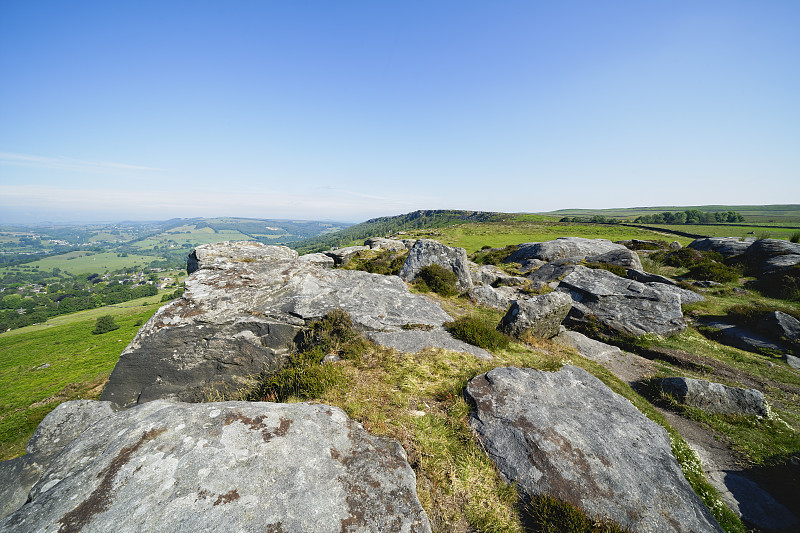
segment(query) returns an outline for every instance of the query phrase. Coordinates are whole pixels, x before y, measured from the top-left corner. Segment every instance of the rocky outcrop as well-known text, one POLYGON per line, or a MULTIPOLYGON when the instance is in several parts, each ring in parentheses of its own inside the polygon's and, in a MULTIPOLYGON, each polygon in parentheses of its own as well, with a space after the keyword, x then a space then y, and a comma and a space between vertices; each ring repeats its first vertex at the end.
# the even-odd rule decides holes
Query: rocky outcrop
POLYGON ((681 403, 688 405, 710 412, 751 416, 766 417, 769 413, 769 408, 766 400, 761 392, 754 389, 747 389, 727 386, 703 380, 681 377, 673 377, 661 379, 661 388, 663 392, 672 396, 681 403))
POLYGON ((754 242, 744 253, 744 260, 761 275, 770 275, 800 263, 800 243, 793 243, 788 241, 775 239, 761 239, 754 242))
POLYGON ((435 263, 453 272, 457 278, 457 288, 464 292, 473 286, 466 251, 462 248, 455 248, 444 245, 436 241, 428 239, 419 239, 411 249, 407 258, 399 274, 400 278, 408 282, 413 281, 420 270, 424 267, 435 263))
POLYGON ((641 414, 629 401, 614 393, 600 381, 583 370, 568 365, 554 373, 515 368, 497 368, 470 381, 465 391, 475 406, 470 422, 480 441, 508 482, 517 484, 520 490, 531 495, 546 494, 574 503, 596 518, 609 518, 637 532, 722 532, 713 517, 689 485, 671 451, 670 439, 664 429, 641 414))
MULTIPOLYGON (((508 294, 503 290, 499 290, 487 285, 483 285, 470 288, 467 294, 470 300, 477 305, 487 307, 503 310, 507 310, 513 296, 508 294)), ((512 288, 510 292, 516 293, 512 288)))
POLYGON ((364 331, 398 331, 406 324, 421 324, 438 328, 451 317, 427 298, 412 294, 399 278, 364 272, 324 268, 313 261, 305 261, 289 248, 249 243, 200 246, 194 253, 197 269, 186 281, 186 291, 182 297, 161 308, 141 329, 120 358, 100 399, 124 406, 164 398, 186 401, 201 401, 209 389, 223 391, 239 388, 247 377, 279 368, 288 354, 295 350, 297 342, 307 323, 336 309, 342 309, 350 315, 356 327, 364 331))
POLYGON ((578 332, 564 330, 552 339, 556 343, 573 348, 582 356, 601 363, 606 363, 612 360, 613 358, 622 356, 624 352, 618 347, 614 346, 592 339, 578 332))
POLYGON ((430 532, 429 522, 416 496, 416 479, 401 446, 395 441, 371 436, 340 409, 323 405, 232 402, 220 403, 186 404, 156 401, 111 415, 84 430, 54 458, 30 492, 30 501, 0 522, 2 531, 30 532, 49 531, 114 531, 120 533, 150 531, 253 531, 286 532, 375 531, 430 532))
POLYGON ((743 239, 732 237, 709 237, 695 240, 688 245, 689 248, 700 251, 713 251, 718 253, 727 258, 743 254, 756 239, 743 239))
POLYGON ((520 244, 518 250, 509 256, 507 261, 521 263, 527 260, 537 259, 549 262, 561 259, 570 259, 609 263, 631 268, 643 270, 637 254, 624 246, 605 239, 589 239, 577 237, 562 237, 554 240, 537 243, 528 243, 520 244))
POLYGON ((486 285, 491 285, 496 282, 499 277, 507 275, 506 273, 494 265, 487 265, 479 266, 470 262, 469 266, 471 279, 472 279, 473 285, 477 286, 486 285))
POLYGON ((559 292, 552 292, 546 294, 513 301, 506 314, 499 324, 498 329, 517 338, 532 337, 544 338, 548 339, 558 334, 561 323, 570 311, 573 303, 569 295, 559 292))
POLYGON ((368 239, 364 242, 364 246, 366 246, 373 250, 383 250, 393 252, 405 252, 407 249, 405 243, 400 240, 374 237, 368 239))
POLYGON ((428 348, 438 348, 451 351, 468 353, 483 359, 491 359, 492 355, 483 349, 454 338, 446 331, 436 330, 427 331, 411 329, 406 331, 396 332, 370 332, 366 334, 367 338, 381 345, 392 348, 405 353, 416 353, 428 348))
POLYGON ((649 333, 669 335, 683 331, 686 326, 681 307, 681 297, 674 292, 654 288, 654 284, 644 284, 617 276, 604 270, 587 268, 578 266, 560 282, 557 291, 569 293, 573 301, 568 320, 581 325, 596 320, 599 325, 618 332, 634 335, 649 333))
POLYGON ((719 321, 709 321, 702 324, 708 328, 717 332, 714 338, 720 342, 726 344, 748 351, 765 354, 778 354, 783 351, 785 347, 782 342, 762 333, 757 332, 731 323, 719 321))
POLYGON ((334 260, 336 266, 343 266, 348 263, 361 252, 371 249, 366 246, 351 246, 349 247, 340 248, 322 252, 326 255, 330 257, 334 260))
POLYGON ((792 316, 780 311, 773 311, 764 316, 757 324, 758 329, 770 335, 774 338, 780 340, 784 340, 795 343, 800 343, 800 322, 792 316))
POLYGON ((49 464, 63 449, 68 444, 95 422, 115 413, 111 403, 86 400, 76 400, 62 403, 47 415, 40 423, 26 447, 26 455, 12 460, 0 462, 0 519, 19 509, 27 500, 29 492, 49 464))

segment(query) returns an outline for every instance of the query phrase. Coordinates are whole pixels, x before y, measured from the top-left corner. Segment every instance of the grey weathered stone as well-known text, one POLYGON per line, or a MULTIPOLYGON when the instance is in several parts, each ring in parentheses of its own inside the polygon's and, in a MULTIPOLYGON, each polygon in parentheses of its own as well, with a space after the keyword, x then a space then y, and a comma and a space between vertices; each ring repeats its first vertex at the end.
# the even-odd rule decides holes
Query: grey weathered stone
POLYGON ((572 331, 563 331, 551 339, 557 343, 574 348, 580 355, 589 359, 603 363, 610 361, 614 357, 620 356, 623 352, 620 348, 592 339, 578 332, 572 331))
POLYGON ((27 454, 12 460, 0 462, 0 519, 17 510, 26 502, 30 490, 39 479, 47 466, 59 452, 93 423, 114 413, 111 403, 86 400, 77 400, 62 403, 47 415, 40 423, 26 447, 27 454))
POLYGON ((156 401, 120 412, 89 427, 55 458, 30 492, 30 501, 0 522, 0 530, 21 532, 58 531, 114 531, 119 533, 169 531, 263 531, 278 532, 383 531, 430 532, 429 522, 417 498, 415 477, 398 442, 371 436, 340 409, 323 405, 232 402, 203 404, 185 404, 156 401))
POLYGON ((682 246, 680 242, 676 241, 672 241, 669 245, 669 249, 675 251, 673 250, 678 250, 682 248, 682 246))
POLYGON ((470 421, 479 439, 505 479, 530 495, 547 494, 575 504, 597 519, 608 518, 637 532, 722 532, 712 515, 689 485, 671 451, 670 439, 664 429, 641 414, 629 401, 614 393, 600 381, 583 370, 567 365, 557 372, 542 372, 531 369, 497 368, 470 381, 465 392, 476 406, 470 421))
POLYGON ((743 254, 753 243, 755 239, 749 238, 744 240, 739 238, 731 237, 710 237, 693 240, 687 247, 701 251, 714 251, 719 253, 724 257, 731 257, 743 254))
POLYGON ((580 260, 567 258, 569 259, 564 259, 556 260, 547 263, 534 270, 527 273, 525 276, 533 282, 544 283, 548 283, 559 280, 574 271, 580 260))
POLYGON ((657 282, 655 283, 647 283, 646 285, 651 288, 658 291, 674 294, 679 297, 681 305, 687 305, 705 301, 706 299, 703 295, 691 290, 685 289, 676 285, 666 284, 657 282))
POLYGON ((719 332, 720 336, 719 341, 726 344, 748 351, 759 353, 776 353, 781 352, 785 349, 782 343, 755 331, 747 329, 737 325, 720 321, 711 321, 704 324, 706 326, 719 332))
MULTIPOLYGON (((188 401, 202 400, 211 388, 222 392, 242 387, 250 376, 279 368, 294 349, 307 323, 336 309, 342 309, 350 315, 356 327, 365 331, 399 330, 402 325, 412 323, 440 326, 451 319, 439 306, 423 296, 411 294, 406 284, 397 277, 321 267, 313 262, 298 260, 293 251, 283 247, 264 246, 256 260, 225 262, 223 253, 215 249, 216 245, 203 245, 195 252, 200 258, 213 257, 213 262, 199 261, 200 269, 187 278, 185 295, 161 308, 140 330, 121 356, 100 398, 124 406, 164 398, 188 401)), ((238 248, 225 244, 223 252, 238 258, 238 248)))
POLYGON ((634 280, 643 283, 660 283, 670 285, 678 285, 675 281, 667 277, 641 271, 634 269, 628 269, 626 272, 626 278, 634 280))
POLYGON ((757 325, 758 329, 769 334, 776 339, 785 339, 789 341, 800 341, 800 322, 792 316, 780 311, 773 311, 762 318, 757 325))
POLYGON ((526 259, 521 262, 519 270, 520 273, 528 273, 532 271, 537 269, 546 264, 546 262, 539 259, 526 259))
POLYGON ((769 415, 769 408, 766 400, 761 391, 727 386, 703 380, 681 377, 662 378, 661 383, 662 391, 673 396, 680 402, 706 411, 718 413, 765 417, 769 415))
POLYGON ((616 331, 633 335, 652 333, 663 335, 670 335, 683 331, 686 326, 681 307, 681 298, 677 293, 653 288, 657 284, 648 285, 617 276, 608 271, 577 266, 574 271, 563 279, 556 290, 570 294, 573 304, 568 320, 581 323, 591 320, 597 320, 599 324, 616 331))
POLYGON ((625 247, 621 247, 620 249, 612 250, 601 254, 586 256, 585 261, 592 263, 602 263, 619 266, 623 267, 627 269, 643 270, 640 259, 637 253, 625 247))
POLYGON ((187 262, 187 270, 189 274, 201 269, 209 270, 234 268, 238 263, 247 263, 259 261, 289 261, 297 259, 298 255, 295 251, 283 246, 268 246, 255 241, 227 241, 210 245, 199 246, 189 254, 187 262))
POLYGON ((467 293, 470 300, 477 305, 499 309, 506 310, 510 304, 510 300, 499 291, 492 287, 487 285, 482 285, 471 288, 467 293))
POLYGON ((501 331, 518 338, 526 336, 545 338, 551 338, 559 333, 559 327, 572 306, 572 299, 566 294, 559 292, 552 292, 546 294, 513 301, 506 314, 501 321, 498 327, 501 331))
MULTIPOLYGON (((554 240, 536 243, 528 243, 520 244, 517 251, 510 255, 507 261, 520 263, 525 260, 537 259, 549 262, 555 260, 571 258, 579 260, 592 256, 599 256, 611 252, 621 252, 626 254, 631 251, 624 246, 605 239, 589 239, 577 237, 562 237, 554 240)), ((641 270, 640 263, 637 269, 641 270)))
POLYGON ((784 354, 784 359, 789 366, 795 369, 800 370, 800 357, 798 357, 788 354, 784 354))
POLYGON ((403 252, 407 250, 405 243, 400 240, 374 237, 368 239, 364 242, 364 246, 366 246, 373 250, 384 250, 394 252, 403 252))
POLYGON ((417 353, 426 348, 439 348, 451 351, 468 353, 483 359, 491 359, 492 355, 484 349, 464 342, 454 338, 446 331, 433 329, 429 331, 411 329, 402 331, 386 332, 367 332, 366 337, 376 343, 407 353, 417 353))
POLYGON ((744 256, 746 262, 758 270, 759 274, 771 274, 800 263, 800 243, 793 243, 789 241, 774 239, 761 239, 756 241, 745 251, 744 256))
POLYGON ((499 277, 507 275, 506 273, 494 265, 487 265, 479 266, 470 262, 469 266, 470 274, 473 284, 477 286, 484 285, 492 285, 499 277))
POLYGON ((335 266, 335 262, 333 258, 329 256, 322 253, 315 253, 303 255, 298 258, 298 261, 312 263, 317 265, 323 268, 332 268, 335 266))
POLYGON ((407 258, 399 274, 400 278, 408 282, 412 282, 422 268, 435 263, 449 270, 453 271, 457 278, 457 287, 464 292, 473 286, 470 274, 466 252, 463 248, 455 248, 444 245, 436 241, 428 239, 419 239, 411 249, 407 258))
POLYGON ((342 266, 348 263, 361 252, 371 249, 366 246, 351 246, 322 252, 332 258, 337 266, 342 266))

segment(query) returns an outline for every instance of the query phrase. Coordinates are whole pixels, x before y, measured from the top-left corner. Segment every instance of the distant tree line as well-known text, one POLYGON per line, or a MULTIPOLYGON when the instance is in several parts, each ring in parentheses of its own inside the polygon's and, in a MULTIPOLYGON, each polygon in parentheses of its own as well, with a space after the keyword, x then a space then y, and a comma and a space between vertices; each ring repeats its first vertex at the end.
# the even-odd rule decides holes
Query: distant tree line
POLYGON ((739 213, 734 211, 720 212, 705 212, 697 210, 687 210, 676 212, 665 212, 640 216, 635 219, 633 223, 652 224, 702 224, 729 223, 744 222, 744 217, 739 213))
POLYGON ((596 215, 589 217, 582 217, 578 216, 572 217, 566 216, 560 219, 560 222, 583 223, 610 224, 618 224, 620 221, 616 219, 607 217, 600 215, 596 215))
POLYGON ((127 274, 119 274, 112 276, 119 279, 103 280, 97 273, 86 276, 68 276, 55 269, 55 272, 25 272, 37 281, 3 283, 3 290, 0 294, 0 332, 46 321, 52 317, 123 302, 139 298, 158 295, 158 289, 155 283, 158 278, 156 273, 151 274, 148 280, 153 283, 135 284, 126 278, 127 274))

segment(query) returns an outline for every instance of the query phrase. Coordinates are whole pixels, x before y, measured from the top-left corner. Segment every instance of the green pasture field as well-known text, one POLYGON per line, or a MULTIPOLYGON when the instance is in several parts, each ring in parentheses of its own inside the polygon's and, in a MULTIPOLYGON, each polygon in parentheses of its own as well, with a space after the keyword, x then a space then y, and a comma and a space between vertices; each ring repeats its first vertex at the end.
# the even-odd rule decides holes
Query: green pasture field
MULTIPOLYGON (((32 268, 38 267, 43 271, 49 271, 56 267, 71 274, 102 273, 129 267, 144 266, 161 258, 153 256, 130 254, 126 257, 119 257, 117 253, 111 252, 98 253, 89 251, 77 251, 46 258, 25 265, 32 268)), ((6 269, 0 269, 0 273, 5 273, 6 269)))
POLYGON ((117 305, 56 317, 45 324, 27 327, 0 334, 0 461, 24 454, 26 443, 41 420, 61 402, 81 398, 96 399, 122 352, 144 322, 162 305, 158 297, 150 297, 117 305), (92 335, 97 317, 112 314, 120 328, 101 335, 92 335))
POLYGON ((190 231, 175 232, 178 228, 132 243, 133 246, 143 250, 152 249, 156 246, 166 246, 177 242, 177 246, 191 246, 221 242, 226 241, 238 241, 253 240, 253 238, 241 232, 232 230, 216 231, 211 228, 194 229, 193 227, 190 231))
POLYGON ((497 248, 512 244, 531 242, 540 242, 568 236, 591 238, 602 238, 614 241, 635 239, 644 240, 662 240, 671 242, 676 240, 686 246, 692 239, 643 229, 612 225, 561 223, 522 221, 494 222, 475 224, 465 224, 436 229, 431 231, 421 230, 410 232, 410 235, 423 237, 428 236, 451 246, 464 247, 469 255, 485 246, 497 248))
POLYGON ((779 228, 768 228, 755 226, 715 225, 665 225, 647 224, 647 226, 657 229, 663 229, 679 231, 712 237, 763 238, 770 238, 787 240, 794 234, 800 231, 800 223, 795 229, 779 228))
POLYGON ((779 223, 800 223, 800 204, 785 204, 783 205, 716 205, 694 206, 667 206, 597 209, 564 209, 540 214, 554 216, 590 216, 599 215, 607 217, 633 219, 639 216, 655 214, 667 211, 672 212, 682 211, 693 209, 705 212, 721 212, 734 211, 743 215, 747 222, 754 223, 770 222, 779 223))

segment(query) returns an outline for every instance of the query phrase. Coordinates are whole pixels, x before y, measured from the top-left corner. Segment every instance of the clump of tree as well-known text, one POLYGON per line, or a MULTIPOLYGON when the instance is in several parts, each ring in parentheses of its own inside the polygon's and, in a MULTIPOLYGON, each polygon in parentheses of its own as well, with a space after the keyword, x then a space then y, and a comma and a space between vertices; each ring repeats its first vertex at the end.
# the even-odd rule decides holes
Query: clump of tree
POLYGON ((114 330, 119 329, 120 326, 116 323, 111 315, 103 315, 97 319, 95 327, 92 333, 96 335, 106 333, 114 330))
POLYGON ((720 212, 706 212, 698 210, 686 210, 677 212, 666 212, 640 216, 635 219, 633 223, 652 224, 706 224, 729 223, 744 222, 744 217, 739 213, 734 211, 720 212))
POLYGON ((572 217, 566 216, 560 219, 560 222, 577 223, 584 223, 607 224, 618 224, 620 221, 614 218, 607 217, 600 215, 595 215, 590 217, 584 217, 576 216, 572 217))

